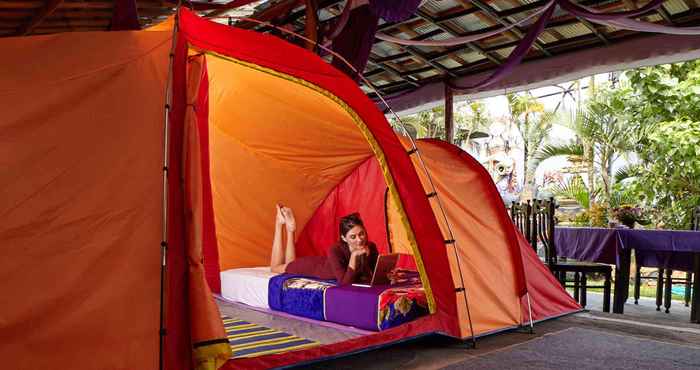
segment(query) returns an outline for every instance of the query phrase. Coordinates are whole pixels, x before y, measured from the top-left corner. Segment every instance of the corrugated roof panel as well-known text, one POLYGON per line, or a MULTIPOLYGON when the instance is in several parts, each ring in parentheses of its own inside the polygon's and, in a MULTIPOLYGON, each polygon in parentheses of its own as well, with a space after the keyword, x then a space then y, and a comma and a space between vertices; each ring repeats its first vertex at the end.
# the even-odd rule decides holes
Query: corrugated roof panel
POLYGON ((496 50, 496 53, 503 57, 503 58, 507 58, 510 54, 516 47, 514 46, 512 47, 510 47, 496 50))
POLYGON ((464 60, 469 63, 472 63, 486 58, 483 54, 469 50, 466 50, 455 54, 464 60))
POLYGON ((421 9, 425 10, 432 14, 438 14, 454 7, 462 5, 457 2, 453 0, 429 0, 422 4, 421 9))
MULTIPOLYGON (((530 10, 532 11, 528 11, 515 14, 506 18, 506 20, 510 21, 511 22, 518 22, 523 19, 527 17, 533 13, 537 11, 538 10, 530 10)), ((531 20, 523 24, 519 25, 519 27, 526 27, 530 24, 531 24, 537 20, 536 16, 535 18, 531 18, 531 20)))
POLYGON ((642 17, 645 18, 647 22, 659 22, 663 20, 663 16, 662 18, 658 13, 653 13, 646 17, 642 17))
POLYGON ((504 10, 511 9, 517 6, 517 4, 514 4, 515 2, 507 0, 494 0, 496 1, 492 1, 488 2, 488 6, 489 5, 494 9, 498 11, 502 11, 504 10))
POLYGON ((394 61, 392 64, 397 70, 404 71, 424 67, 425 65, 424 63, 412 57, 408 57, 404 58, 394 61))
POLYGON ((335 6, 320 9, 318 13, 319 22, 320 21, 325 21, 329 19, 333 18, 340 14, 343 10, 345 1, 341 1, 335 6), (333 12, 332 12, 328 10, 332 8, 333 8, 333 12))
POLYGON ((421 25, 413 28, 417 33, 422 34, 428 33, 437 29, 439 28, 437 27, 431 23, 427 22, 425 22, 421 25))
POLYGON ((386 42, 379 42, 374 44, 371 51, 375 54, 380 56, 381 57, 385 57, 391 55, 395 53, 395 49, 393 46, 386 42))
POLYGON ((455 25, 461 29, 465 32, 479 30, 490 26, 481 21, 481 19, 474 14, 470 14, 457 18, 447 23, 455 25))
POLYGON ((451 39, 455 37, 450 34, 446 33, 447 32, 443 32, 434 36, 427 40, 434 40, 438 41, 451 39))
POLYGON ((682 0, 668 0, 664 2, 662 6, 672 15, 673 15, 684 12, 690 10, 686 3, 682 0))
POLYGON ((618 31, 621 30, 613 26, 606 26, 604 27, 604 31, 607 35, 607 33, 613 33, 618 31))
POLYGON ((445 49, 443 47, 425 46, 413 46, 413 48, 417 50, 421 53, 423 54, 427 54, 431 53, 438 52, 445 49))
POLYGON ((454 60, 454 59, 447 57, 440 59, 437 62, 447 68, 455 68, 460 66, 461 64, 454 60))
POLYGON ((546 44, 547 43, 555 42, 559 40, 554 36, 552 35, 547 31, 543 31, 539 36, 538 39, 546 44))
POLYGON ((422 79, 431 77, 439 74, 438 72, 434 70, 430 70, 430 71, 423 72, 413 76, 417 76, 422 79))
POLYGON ((563 36, 568 39, 592 33, 592 31, 584 25, 580 23, 577 23, 569 25, 561 26, 552 29, 557 32, 563 36))

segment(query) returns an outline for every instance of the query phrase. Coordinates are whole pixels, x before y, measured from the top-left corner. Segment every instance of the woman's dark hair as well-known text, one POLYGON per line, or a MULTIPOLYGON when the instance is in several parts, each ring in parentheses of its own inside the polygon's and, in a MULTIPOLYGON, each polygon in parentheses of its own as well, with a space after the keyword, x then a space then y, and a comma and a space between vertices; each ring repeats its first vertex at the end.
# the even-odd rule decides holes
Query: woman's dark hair
POLYGON ((356 212, 345 216, 340 219, 339 225, 340 239, 342 243, 342 237, 346 235, 348 231, 350 231, 353 227, 358 226, 362 226, 364 229, 364 224, 360 217, 360 214, 356 212))

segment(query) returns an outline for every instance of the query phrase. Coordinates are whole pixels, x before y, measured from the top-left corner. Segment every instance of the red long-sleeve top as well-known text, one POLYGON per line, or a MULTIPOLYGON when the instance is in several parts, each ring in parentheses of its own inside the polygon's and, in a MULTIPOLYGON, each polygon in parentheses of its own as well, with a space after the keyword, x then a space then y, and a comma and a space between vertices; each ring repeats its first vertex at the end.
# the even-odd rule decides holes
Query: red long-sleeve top
POLYGON ((351 254, 349 247, 344 243, 338 242, 330 248, 326 257, 322 256, 312 256, 300 257, 288 264, 285 270, 286 273, 310 276, 322 279, 336 279, 339 285, 345 285, 355 283, 370 283, 378 255, 378 252, 375 244, 369 241, 367 245, 369 250, 369 254, 359 258, 356 263, 356 269, 349 267, 349 263, 351 254))

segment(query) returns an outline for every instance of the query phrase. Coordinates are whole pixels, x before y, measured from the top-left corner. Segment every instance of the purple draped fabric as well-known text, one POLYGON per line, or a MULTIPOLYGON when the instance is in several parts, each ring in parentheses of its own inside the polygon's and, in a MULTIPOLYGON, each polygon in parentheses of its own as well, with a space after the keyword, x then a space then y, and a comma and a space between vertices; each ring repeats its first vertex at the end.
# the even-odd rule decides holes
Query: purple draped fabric
POLYGON ((476 90, 480 88, 485 87, 498 81, 510 73, 522 60, 543 30, 548 21, 552 15, 557 5, 551 4, 538 20, 532 25, 523 39, 511 53, 503 64, 496 69, 493 74, 481 81, 475 84, 467 86, 456 86, 453 81, 447 81, 448 86, 455 90, 465 91, 466 90, 476 90))
POLYGON ((350 285, 332 287, 326 291, 325 296, 326 305, 325 310, 326 320, 363 329, 378 331, 378 323, 379 295, 390 286, 358 287, 350 285))
MULTIPOLYGON (((569 0, 557 0, 564 9, 577 16, 588 19, 595 23, 618 28, 640 32, 657 33, 679 35, 700 35, 700 27, 673 27, 626 18, 621 18, 614 15, 619 13, 611 14, 597 13, 591 8, 580 5, 575 5, 570 8, 566 8, 562 5, 569 0)), ((647 7, 653 3, 652 1, 647 7)))
POLYGON ((592 20, 592 22, 600 24, 628 30, 651 33, 657 33, 677 35, 700 35, 700 27, 673 27, 647 22, 640 21, 629 19, 620 19, 622 20, 608 21, 602 21, 592 20))
POLYGON ((138 16, 136 2, 135 0, 116 0, 114 3, 113 13, 109 29, 112 31, 135 30, 140 30, 140 25, 138 20, 138 16))
POLYGON ((616 249, 617 236, 613 229, 601 228, 561 228, 557 227, 554 234, 555 244, 558 256, 583 261, 597 262, 609 264, 616 264, 616 249))
POLYGON ((700 232, 688 231, 654 230, 634 230, 622 229, 617 233, 618 237, 619 247, 623 249, 634 249, 638 260, 642 266, 670 268, 674 270, 689 271, 693 271, 693 253, 700 253, 700 232))
POLYGON ((661 267, 684 271, 693 271, 693 253, 700 253, 700 232, 667 230, 641 230, 619 229, 589 228, 576 228, 556 227, 555 232, 555 245, 559 256, 585 261, 616 264, 617 251, 624 249, 634 249, 637 260, 641 266, 652 267, 661 267))
MULTIPOLYGON (((333 41, 333 50, 340 55, 360 73, 364 71, 374 39, 378 23, 378 17, 371 12, 368 5, 364 5, 352 10, 346 25, 338 36, 333 41)), ((334 56, 333 58, 332 65, 339 69, 355 80, 359 79, 358 73, 352 70, 344 61, 334 56)))
POLYGON ((420 4, 420 0, 370 0, 369 3, 370 8, 374 14, 388 22, 397 22, 405 20, 411 17, 417 10, 420 4))
POLYGON ((662 4, 664 0, 653 0, 644 6, 636 10, 610 13, 605 13, 594 11, 589 8, 583 7, 573 3, 568 0, 555 0, 563 9, 576 16, 586 18, 590 20, 615 20, 638 16, 657 8, 662 4))

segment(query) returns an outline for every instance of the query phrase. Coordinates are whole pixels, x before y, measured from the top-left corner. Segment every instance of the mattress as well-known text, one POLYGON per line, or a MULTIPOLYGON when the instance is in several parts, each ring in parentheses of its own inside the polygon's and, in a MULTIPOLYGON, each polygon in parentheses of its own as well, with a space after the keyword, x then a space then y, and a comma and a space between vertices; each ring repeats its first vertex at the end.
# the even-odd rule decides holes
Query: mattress
POLYGON ((250 306, 261 308, 269 309, 268 296, 268 288, 269 280, 278 274, 270 271, 270 267, 258 267, 254 268, 240 268, 227 270, 220 272, 221 282, 221 295, 225 298, 232 301, 243 303, 250 306))
POLYGON ((428 307, 425 292, 420 284, 382 285, 367 287, 349 285, 337 286, 332 282, 289 274, 281 274, 270 279, 269 288, 269 304, 271 309, 302 317, 332 322, 365 330, 379 331, 394 327, 428 314, 428 307))

